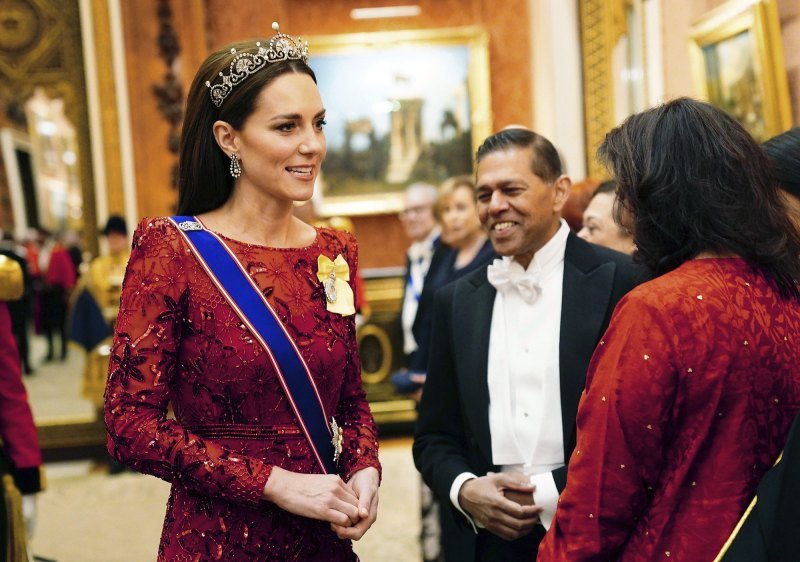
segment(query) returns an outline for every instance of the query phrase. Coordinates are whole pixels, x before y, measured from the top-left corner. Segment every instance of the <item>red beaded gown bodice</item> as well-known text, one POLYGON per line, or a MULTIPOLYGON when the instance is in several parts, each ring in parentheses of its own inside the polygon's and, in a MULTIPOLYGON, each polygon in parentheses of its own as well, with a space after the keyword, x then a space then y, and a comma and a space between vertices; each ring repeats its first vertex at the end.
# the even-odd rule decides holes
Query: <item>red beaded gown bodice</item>
MULTIPOLYGON (((355 560, 350 542, 338 539, 326 523, 295 516, 262 499, 262 492, 273 466, 300 473, 321 473, 267 355, 211 281, 173 224, 165 218, 144 220, 137 229, 123 287, 120 310, 111 355, 105 412, 111 455, 136 470, 172 482, 158 557, 166 561, 355 560)), ((358 265, 355 241, 349 234, 319 228, 314 243, 304 248, 271 248, 223 239, 258 286, 289 333, 308 366, 329 417, 334 416, 344 432, 344 447, 339 464, 341 477, 346 480, 357 471, 370 466, 380 469, 376 429, 362 388, 353 317, 327 311, 324 290, 316 275, 320 253, 333 260, 341 253, 353 273, 358 265)))
POLYGON ((539 562, 621 561, 713 561, 757 490, 758 481, 774 463, 785 442, 791 424, 800 406, 800 302, 782 298, 764 275, 755 272, 743 259, 733 258, 690 260, 675 270, 634 289, 620 301, 591 362, 577 417, 577 444, 570 461, 566 488, 560 498, 555 518, 538 552, 539 562))

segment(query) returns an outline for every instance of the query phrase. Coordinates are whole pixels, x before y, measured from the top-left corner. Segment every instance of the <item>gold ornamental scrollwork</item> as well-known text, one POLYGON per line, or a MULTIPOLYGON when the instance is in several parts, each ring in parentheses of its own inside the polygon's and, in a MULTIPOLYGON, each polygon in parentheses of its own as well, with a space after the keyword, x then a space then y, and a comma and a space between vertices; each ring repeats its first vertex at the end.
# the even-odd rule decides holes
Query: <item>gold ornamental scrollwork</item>
POLYGON ((595 158, 596 151, 606 134, 614 125, 614 87, 612 55, 615 45, 621 36, 626 33, 625 13, 630 0, 580 0, 579 5, 580 11, 581 45, 583 58, 585 135, 588 177, 598 179, 606 177, 607 173, 595 158))
POLYGON ((86 84, 82 46, 80 13, 78 0, 0 0, 0 105, 10 114, 17 116, 37 88, 42 88, 48 97, 62 99, 65 113, 76 130, 78 146, 77 153, 81 187, 84 241, 92 250, 96 240, 96 223, 94 203, 94 181, 91 155, 86 84))
POLYGON ((40 29, 38 13, 28 2, 17 1, 13 2, 0 4, 0 28, 2 32, 0 36, 0 51, 11 52, 19 52, 29 47, 36 41, 40 29))

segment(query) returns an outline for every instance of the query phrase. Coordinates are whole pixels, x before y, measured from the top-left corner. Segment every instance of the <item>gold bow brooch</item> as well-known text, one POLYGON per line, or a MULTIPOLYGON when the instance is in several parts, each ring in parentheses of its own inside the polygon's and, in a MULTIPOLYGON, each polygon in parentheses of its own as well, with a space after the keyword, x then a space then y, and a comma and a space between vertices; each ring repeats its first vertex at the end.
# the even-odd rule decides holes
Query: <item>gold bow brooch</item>
POLYGON ((319 255, 317 276, 324 288, 327 310, 345 316, 355 314, 354 295, 349 283, 350 277, 349 265, 340 253, 333 262, 326 255, 319 255))

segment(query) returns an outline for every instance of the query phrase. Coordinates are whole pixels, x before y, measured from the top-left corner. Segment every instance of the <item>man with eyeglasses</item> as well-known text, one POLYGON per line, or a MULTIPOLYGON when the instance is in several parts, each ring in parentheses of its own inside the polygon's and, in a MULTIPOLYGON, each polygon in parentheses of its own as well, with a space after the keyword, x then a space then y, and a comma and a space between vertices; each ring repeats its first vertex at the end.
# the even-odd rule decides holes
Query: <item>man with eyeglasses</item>
MULTIPOLYGON (((405 284, 403 302, 401 312, 401 321, 403 336, 403 349, 408 367, 393 374, 391 380, 398 392, 411 395, 418 402, 425 379, 425 373, 413 368, 421 363, 421 358, 416 356, 418 349, 412 330, 417 313, 425 279, 435 250, 439 247, 440 228, 434 210, 439 190, 432 185, 424 183, 413 183, 407 187, 404 196, 404 205, 399 217, 406 234, 413 241, 407 252, 405 284)), ((441 555, 438 506, 434 501, 432 491, 422 484, 421 489, 421 531, 420 540, 423 560, 427 562, 439 560, 441 555)))
MULTIPOLYGON (((412 333, 412 329, 425 279, 433 253, 439 243, 440 229, 434 213, 434 208, 437 196, 437 187, 424 183, 413 183, 407 187, 404 196, 404 209, 398 214, 406 234, 413 241, 407 252, 405 284, 401 316, 401 322, 403 334, 403 350, 409 363, 418 346, 412 333)), ((411 381, 395 380, 399 391, 414 391, 416 384, 411 381)))

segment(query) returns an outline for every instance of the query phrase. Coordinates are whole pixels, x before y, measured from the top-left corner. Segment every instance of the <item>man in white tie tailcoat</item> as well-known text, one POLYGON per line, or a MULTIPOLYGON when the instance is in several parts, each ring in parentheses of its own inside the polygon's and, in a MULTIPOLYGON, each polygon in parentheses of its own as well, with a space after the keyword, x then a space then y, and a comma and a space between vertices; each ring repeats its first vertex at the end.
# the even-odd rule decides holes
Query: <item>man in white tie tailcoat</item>
POLYGON ((435 299, 430 361, 415 434, 414 459, 425 481, 451 509, 453 521, 442 538, 447 562, 534 560, 541 540, 552 519, 559 493, 566 485, 566 465, 575 443, 575 418, 590 359, 619 299, 644 278, 627 255, 589 244, 571 233, 559 214, 569 194, 571 181, 563 172, 558 152, 547 139, 527 129, 515 128, 502 131, 486 139, 477 152, 476 198, 481 221, 501 259, 439 290, 435 299))

